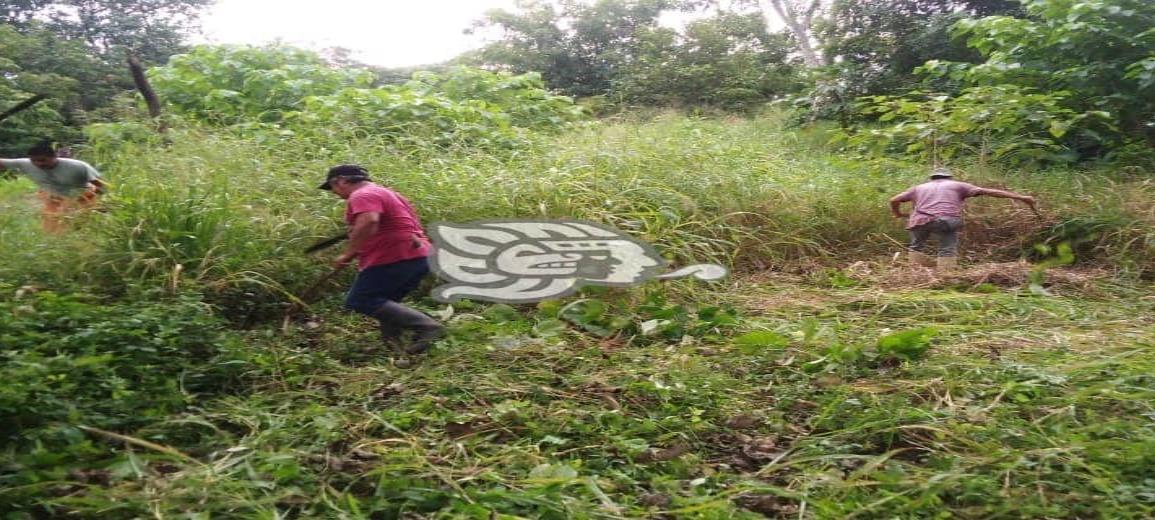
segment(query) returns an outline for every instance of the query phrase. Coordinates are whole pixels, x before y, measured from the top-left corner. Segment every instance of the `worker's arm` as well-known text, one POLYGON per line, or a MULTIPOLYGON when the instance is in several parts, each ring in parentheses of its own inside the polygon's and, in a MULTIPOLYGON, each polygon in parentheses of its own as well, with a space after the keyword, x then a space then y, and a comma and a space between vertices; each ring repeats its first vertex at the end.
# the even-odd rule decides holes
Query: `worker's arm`
POLYGON ((990 188, 980 188, 977 194, 1001 198, 1006 198, 1016 200, 1023 202, 1032 208, 1036 208, 1036 202, 1034 197, 1020 194, 1015 192, 1008 191, 990 188))
POLYGON ((103 194, 107 192, 109 186, 102 180, 98 171, 90 165, 86 163, 83 163, 87 171, 88 183, 93 185, 95 187, 98 194, 103 194))
POLYGON ((107 186, 101 179, 97 178, 98 179, 92 179, 88 182, 96 187, 96 193, 103 194, 107 192, 107 186))
POLYGON ((15 177, 14 172, 18 171, 15 159, 0 158, 0 178, 6 178, 15 177))
POLYGON ((903 201, 892 200, 890 202, 890 206, 892 215, 897 218, 904 218, 910 216, 907 214, 902 212, 900 208, 903 201))
POLYGON ((344 252, 336 258, 332 264, 336 267, 343 267, 349 264, 356 256, 357 252, 369 237, 373 235, 377 228, 380 220, 380 213, 374 212, 357 213, 349 233, 349 241, 344 252))
POLYGON ((909 216, 909 215, 901 211, 901 206, 902 202, 911 201, 911 193, 909 190, 899 194, 889 200, 892 215, 897 218, 904 218, 909 216))

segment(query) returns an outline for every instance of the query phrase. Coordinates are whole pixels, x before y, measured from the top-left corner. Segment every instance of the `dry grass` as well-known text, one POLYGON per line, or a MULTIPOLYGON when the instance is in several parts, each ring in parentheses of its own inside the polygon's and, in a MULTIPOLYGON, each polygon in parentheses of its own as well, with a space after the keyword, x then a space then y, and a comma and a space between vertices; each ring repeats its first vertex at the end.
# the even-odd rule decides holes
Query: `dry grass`
MULTIPOLYGON (((1030 284, 1031 274, 1039 267, 1025 261, 981 263, 970 265, 960 265, 958 270, 946 272, 924 267, 911 267, 900 261, 887 263, 860 261, 847 266, 844 270, 850 278, 880 288, 932 289, 987 284, 1003 287, 1022 287, 1030 284)), ((1093 291, 1095 283, 1110 278, 1112 273, 1100 267, 1051 268, 1045 272, 1043 286, 1081 291, 1093 291)))

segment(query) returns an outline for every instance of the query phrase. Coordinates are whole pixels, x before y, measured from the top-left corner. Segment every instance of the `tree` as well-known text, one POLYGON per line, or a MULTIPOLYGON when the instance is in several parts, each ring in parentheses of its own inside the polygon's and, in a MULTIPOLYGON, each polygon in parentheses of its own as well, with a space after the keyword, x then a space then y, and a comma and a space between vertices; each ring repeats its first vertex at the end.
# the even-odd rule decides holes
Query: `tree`
POLYGON ((332 66, 316 53, 276 44, 263 46, 222 45, 197 47, 187 54, 173 56, 166 66, 149 69, 148 76, 161 99, 179 112, 197 119, 222 124, 277 122, 288 112, 300 109, 309 96, 331 95, 347 87, 369 87, 374 76, 364 69, 345 69, 332 66))
MULTIPOLYGON (((979 62, 981 55, 950 34, 950 28, 957 21, 974 14, 966 2, 950 0, 835 0, 818 30, 826 60, 832 64, 849 97, 898 93, 915 88, 923 80, 914 73, 917 67, 932 59, 966 62, 979 62)), ((994 7, 987 4, 983 11, 990 12, 994 7)))
POLYGON ((492 31, 498 34, 498 40, 462 58, 463 62, 521 73, 533 71, 541 72, 549 87, 577 97, 606 94, 622 68, 636 61, 642 44, 641 37, 656 26, 660 14, 664 11, 688 7, 688 3, 671 0, 599 0, 592 4, 569 0, 550 3, 536 0, 518 2, 518 11, 491 10, 470 31, 492 31))
POLYGON ((1101 146, 1117 147, 1121 140, 1142 139, 1155 146, 1155 3, 1144 0, 1023 0, 1027 18, 996 16, 961 21, 955 28, 956 34, 967 37, 967 44, 981 53, 985 61, 976 65, 941 61, 928 63, 925 70, 936 77, 944 77, 971 85, 1012 85, 1036 89, 1043 92, 1069 92, 1078 94, 1065 98, 1065 107, 1076 112, 1099 111, 1108 113, 1115 124, 1111 135, 1103 133, 1104 128, 1082 136, 1085 142, 1072 144, 1090 151, 1101 146))
POLYGON ((87 89, 80 89, 85 82, 95 82, 102 70, 100 62, 92 57, 80 43, 62 40, 38 25, 31 25, 22 33, 10 26, 0 26, 0 48, 4 49, 4 55, 0 59, 0 110, 8 109, 36 94, 47 97, 44 101, 0 123, 0 140, 8 154, 22 154, 28 146, 42 140, 62 140, 77 137, 79 133, 69 127, 83 123, 86 104, 97 100, 88 96, 112 95, 95 85, 87 89))
POLYGON ((624 68, 612 87, 614 95, 629 102, 656 105, 714 105, 729 109, 743 109, 759 105, 776 96, 797 90, 801 85, 797 72, 798 64, 789 58, 795 47, 788 34, 782 33, 768 33, 759 13, 740 13, 720 10, 715 16, 690 23, 682 34, 667 28, 652 29, 640 37, 642 43, 637 60, 624 68))
POLYGON ((120 96, 134 87, 126 58, 136 59, 144 64, 160 63, 182 48, 185 35, 195 29, 199 10, 213 0, 14 0, 0 4, 0 49, 4 50, 0 63, 0 104, 11 105, 34 94, 46 95, 45 101, 5 122, 0 129, 0 138, 5 146, 21 146, 33 140, 49 139, 61 142, 79 138, 79 127, 102 117, 111 117, 120 96))
POLYGON ((40 23, 63 39, 82 42, 95 52, 105 56, 107 61, 120 63, 125 48, 147 62, 158 63, 182 48, 185 35, 195 30, 200 10, 210 4, 212 0, 21 0, 7 3, 5 8, 0 8, 0 24, 11 25, 21 32, 40 23))
POLYGON ((828 5, 829 0, 762 0, 762 11, 768 26, 774 25, 770 15, 771 10, 782 21, 794 36, 801 54, 806 64, 811 67, 819 67, 827 64, 826 57, 815 48, 815 22, 819 20, 824 10, 828 5))
POLYGON ((945 146, 984 158, 1029 158, 1033 160, 1069 160, 1103 156, 1131 158, 1141 162, 1155 158, 1155 61, 1155 5, 1145 0, 1023 0, 1024 17, 998 16, 960 20, 953 28, 955 35, 967 37, 967 43, 985 59, 979 64, 932 60, 917 69, 930 77, 960 85, 958 92, 914 93, 903 97, 878 96, 868 101, 866 110, 898 124, 889 129, 869 131, 893 141, 896 136, 912 144, 907 152, 921 152, 945 146))
POLYGON ((59 112, 51 102, 37 102, 24 109, 14 110, 42 96, 19 90, 0 82, 0 112, 8 113, 0 123, 0 156, 22 156, 31 145, 66 134, 66 128, 59 112))
MULTIPOLYGON (((1018 11, 1003 0, 831 0, 817 5, 817 16, 805 18, 810 22, 807 34, 819 42, 820 62, 826 65, 812 69, 813 87, 805 99, 810 119, 837 119, 845 127, 850 125, 855 116, 854 100, 861 96, 899 94, 919 87, 926 78, 915 75, 915 69, 928 60, 936 59, 965 62, 981 61, 981 55, 950 34, 950 28, 957 20, 982 12, 1018 11)), ((947 83, 939 81, 936 88, 946 88, 947 83)))

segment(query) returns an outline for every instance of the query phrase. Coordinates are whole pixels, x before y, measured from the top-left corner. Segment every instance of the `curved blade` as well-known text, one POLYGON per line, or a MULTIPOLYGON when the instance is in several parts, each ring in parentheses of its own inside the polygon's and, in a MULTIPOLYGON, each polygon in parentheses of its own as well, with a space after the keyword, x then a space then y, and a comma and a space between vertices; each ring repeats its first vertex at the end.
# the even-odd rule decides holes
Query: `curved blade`
POLYGON ((317 243, 306 249, 305 252, 307 254, 322 250, 332 246, 348 238, 347 234, 342 234, 342 235, 333 237, 317 243))

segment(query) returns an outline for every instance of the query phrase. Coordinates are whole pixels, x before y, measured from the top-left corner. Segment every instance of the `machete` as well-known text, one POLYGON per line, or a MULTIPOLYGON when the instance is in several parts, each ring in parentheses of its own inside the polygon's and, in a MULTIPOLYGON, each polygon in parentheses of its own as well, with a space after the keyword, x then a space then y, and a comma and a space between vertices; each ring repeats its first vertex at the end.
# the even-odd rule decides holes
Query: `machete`
MULTIPOLYGON (((344 240, 348 239, 348 234, 342 234, 317 243, 311 246, 304 251, 308 254, 330 247, 344 240)), ((412 239, 413 241, 412 247, 415 249, 421 247, 422 243, 420 240, 423 235, 414 234, 412 239)))
POLYGON ((349 235, 345 234, 341 234, 317 243, 311 246, 304 251, 308 254, 325 249, 347 239, 349 235))
POLYGON ((346 267, 343 265, 334 268, 318 279, 302 293, 300 297, 295 299, 286 310, 283 319, 282 328, 283 332, 287 333, 291 317, 296 313, 305 309, 321 287, 333 278, 346 267))

